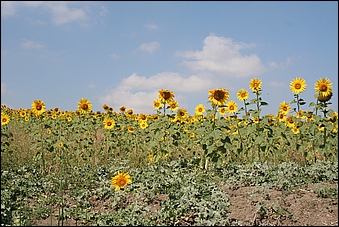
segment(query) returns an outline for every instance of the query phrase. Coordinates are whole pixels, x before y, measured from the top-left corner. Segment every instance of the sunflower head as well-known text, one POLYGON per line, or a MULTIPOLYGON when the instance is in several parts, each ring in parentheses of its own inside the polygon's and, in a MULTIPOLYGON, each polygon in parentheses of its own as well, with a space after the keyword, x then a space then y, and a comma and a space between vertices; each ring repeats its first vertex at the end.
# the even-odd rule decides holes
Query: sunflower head
POLYGON ((290 83, 290 90, 295 94, 299 94, 303 92, 304 91, 305 91, 307 85, 305 80, 301 78, 297 78, 293 79, 290 83))
POLYGON ((92 110, 92 106, 91 102, 87 99, 83 98, 81 98, 78 103, 78 109, 80 113, 85 114, 90 113, 92 110))
POLYGON ((330 100, 333 94, 331 91, 330 94, 326 96, 324 96, 322 92, 319 92, 317 97, 318 101, 322 102, 326 102, 330 100))
POLYGON ((118 175, 114 176, 111 181, 112 186, 114 187, 115 191, 117 191, 125 187, 127 184, 132 183, 132 181, 130 175, 127 173, 123 173, 118 172, 118 175))
POLYGON ((160 89, 162 90, 157 91, 159 92, 158 97, 163 104, 165 103, 169 103, 173 100, 174 96, 174 93, 172 91, 168 90, 160 89))
POLYGON ((122 106, 119 108, 120 112, 124 113, 126 110, 126 106, 122 106))
POLYGON ((202 104, 198 104, 195 108, 195 114, 198 115, 203 115, 203 114, 205 111, 205 106, 202 104))
POLYGON ((43 113, 45 109, 45 105, 43 101, 41 100, 34 100, 32 103, 32 111, 35 115, 39 116, 43 113))
POLYGON ((242 88, 243 89, 240 89, 237 93, 237 97, 240 101, 244 101, 248 99, 248 91, 242 88))
POLYGON ((1 113, 1 125, 5 125, 9 123, 10 119, 9 115, 8 115, 5 113, 1 113))
POLYGON ((282 114, 287 115, 290 111, 290 105, 285 101, 284 101, 280 103, 279 112, 284 113, 282 114))
POLYGON ((213 90, 209 90, 209 95, 208 99, 212 104, 212 106, 220 106, 224 105, 224 103, 228 100, 229 96, 229 91, 225 89, 221 88, 217 88, 213 90))
POLYGON ((229 101, 226 105, 227 111, 230 113, 234 113, 236 112, 238 107, 236 103, 233 101, 229 101))
POLYGON ((104 124, 104 128, 108 130, 112 129, 115 125, 115 122, 112 118, 108 117, 106 118, 105 118, 103 122, 104 124))
POLYGON ((174 100, 172 100, 169 104, 169 106, 171 110, 172 111, 176 111, 179 107, 178 102, 174 100))
POLYGON ((317 81, 315 84, 315 89, 318 94, 324 97, 330 96, 332 92, 332 82, 327 78, 322 78, 318 80, 317 81))
POLYGON ((146 121, 141 121, 139 124, 140 128, 143 129, 147 128, 148 125, 146 121))
POLYGON ((262 82, 259 78, 255 78, 250 81, 250 86, 249 84, 250 89, 254 92, 259 92, 261 90, 262 82))
POLYGON ((153 107, 157 110, 159 110, 161 107, 161 101, 159 99, 155 99, 157 100, 154 100, 153 105, 153 107))
POLYGON ((176 116, 178 120, 182 122, 183 121, 188 117, 188 113, 186 109, 184 108, 182 108, 178 110, 176 116))

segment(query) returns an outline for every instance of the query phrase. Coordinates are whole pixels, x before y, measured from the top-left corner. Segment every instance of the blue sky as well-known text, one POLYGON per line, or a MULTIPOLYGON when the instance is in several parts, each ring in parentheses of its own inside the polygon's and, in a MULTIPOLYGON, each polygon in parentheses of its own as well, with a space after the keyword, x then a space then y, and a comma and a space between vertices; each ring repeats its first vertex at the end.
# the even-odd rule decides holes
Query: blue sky
MULTIPOLYGON (((31 103, 37 99, 43 100, 47 109, 58 107, 62 110, 76 110, 78 101, 82 98, 88 98, 93 106, 93 111, 102 110, 103 103, 112 106, 116 112, 123 105, 137 113, 154 113, 153 102, 158 96, 158 89, 168 89, 173 91, 180 108, 186 108, 193 116, 196 105, 203 104, 209 109, 208 90, 219 88, 227 89, 230 93, 230 100, 236 101, 240 107, 244 105, 237 99, 236 92, 243 87, 250 92, 249 81, 254 78, 262 79, 262 100, 270 103, 261 110, 263 114, 276 114, 282 101, 291 102, 294 97, 289 88, 290 81, 297 77, 305 78, 307 84, 306 91, 299 95, 307 102, 301 109, 306 110, 314 110, 309 104, 316 101, 314 85, 318 79, 327 77, 333 84, 332 104, 328 107, 338 112, 338 1, 268 2, 230 2, 226 1, 152 2, 107 1, 85 2, 7 2, 1 1, 1 103, 13 109, 24 108, 31 108, 31 103)), ((250 99, 255 98, 254 94, 250 93, 250 99)))

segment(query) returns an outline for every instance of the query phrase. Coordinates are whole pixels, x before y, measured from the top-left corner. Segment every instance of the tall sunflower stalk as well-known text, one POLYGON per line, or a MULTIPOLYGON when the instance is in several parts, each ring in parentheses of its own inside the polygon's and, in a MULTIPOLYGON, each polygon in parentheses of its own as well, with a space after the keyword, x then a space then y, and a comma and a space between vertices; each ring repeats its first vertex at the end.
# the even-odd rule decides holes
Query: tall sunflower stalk
POLYGON ((174 97, 174 93, 172 91, 168 90, 161 89, 161 90, 157 91, 159 92, 158 97, 163 105, 163 113, 165 117, 166 111, 166 107, 167 109, 166 103, 168 106, 170 102, 173 101, 174 97))
POLYGON ((212 128, 210 140, 209 144, 205 144, 203 147, 205 151, 205 163, 204 167, 207 171, 209 156, 210 156, 217 155, 215 152, 218 152, 215 150, 214 143, 214 139, 215 133, 214 135, 215 127, 215 121, 218 108, 224 106, 225 102, 229 99, 229 91, 225 89, 221 88, 216 88, 216 89, 208 91, 209 95, 208 98, 209 102, 211 102, 213 112, 212 113, 212 128), (212 151, 210 151, 211 149, 212 147, 212 151))
POLYGON ((332 104, 329 102, 328 102, 331 98, 333 94, 332 91, 332 82, 327 78, 322 78, 318 79, 314 85, 314 86, 316 93, 317 102, 315 108, 315 115, 317 115, 317 110, 320 108, 324 115, 324 118, 326 118, 327 111, 326 107, 327 109, 328 104, 332 104))
POLYGON ((307 85, 305 80, 302 78, 298 78, 298 77, 292 80, 291 79, 290 85, 290 89, 294 95, 294 100, 290 104, 297 103, 297 109, 294 111, 298 113, 300 112, 300 106, 306 104, 306 103, 303 99, 299 97, 299 94, 305 91, 307 85))

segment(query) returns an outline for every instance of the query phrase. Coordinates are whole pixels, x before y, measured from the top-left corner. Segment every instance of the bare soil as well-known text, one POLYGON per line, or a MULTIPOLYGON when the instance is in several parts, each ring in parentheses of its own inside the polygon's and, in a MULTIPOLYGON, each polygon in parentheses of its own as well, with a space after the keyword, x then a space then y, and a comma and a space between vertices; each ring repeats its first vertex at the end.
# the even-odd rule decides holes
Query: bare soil
MULTIPOLYGON (((229 195, 230 203, 228 218, 231 226, 338 226, 338 198, 331 198, 325 194, 322 196, 315 192, 315 189, 321 187, 337 189, 339 184, 333 184, 325 183, 312 184, 304 185, 298 189, 287 191, 269 189, 265 190, 261 187, 254 186, 250 187, 239 187, 225 186, 224 191, 229 195)), ((195 214, 191 213, 179 218, 180 219, 171 225, 175 226, 195 226, 194 218, 195 214)), ((154 197, 153 201, 149 204, 151 212, 155 212, 160 209, 161 202, 168 199, 168 195, 162 194, 154 197)), ((97 212, 107 211, 109 204, 105 201, 97 200, 90 198, 92 209, 97 212)), ((63 226, 79 226, 84 225, 81 221, 69 218, 63 222, 63 226)), ((50 226, 51 220, 49 218, 41 220, 33 220, 33 223, 38 226, 50 226)), ((132 194, 121 207, 127 206, 128 204, 136 200, 132 194)), ((57 216, 53 216, 52 221, 52 225, 57 226, 58 222, 57 216)), ((89 222, 85 225, 92 225, 89 222)))

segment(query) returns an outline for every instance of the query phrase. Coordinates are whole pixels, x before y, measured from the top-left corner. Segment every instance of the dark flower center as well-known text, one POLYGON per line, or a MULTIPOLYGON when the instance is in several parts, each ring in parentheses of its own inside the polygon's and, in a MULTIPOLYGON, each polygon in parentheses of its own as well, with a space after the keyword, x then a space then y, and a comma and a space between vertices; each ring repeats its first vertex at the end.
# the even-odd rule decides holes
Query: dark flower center
POLYGON ((166 100, 168 100, 171 96, 170 92, 165 91, 165 92, 162 93, 163 98, 166 100))
POLYGON ((327 87, 324 83, 321 87, 321 89, 320 89, 322 92, 327 91, 328 88, 327 87))
POLYGON ((218 90, 214 92, 214 99, 218 100, 218 101, 223 99, 225 97, 225 93, 223 91, 219 90, 218 90))
POLYGON ((295 84, 295 89, 300 89, 301 88, 301 84, 300 83, 296 83, 298 84, 295 84))
POLYGON ((83 104, 81 105, 83 106, 81 106, 83 110, 87 110, 88 109, 88 105, 85 103, 83 104))

